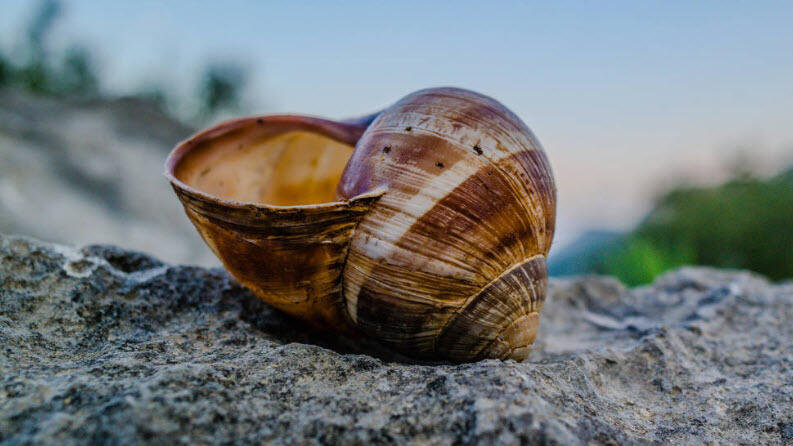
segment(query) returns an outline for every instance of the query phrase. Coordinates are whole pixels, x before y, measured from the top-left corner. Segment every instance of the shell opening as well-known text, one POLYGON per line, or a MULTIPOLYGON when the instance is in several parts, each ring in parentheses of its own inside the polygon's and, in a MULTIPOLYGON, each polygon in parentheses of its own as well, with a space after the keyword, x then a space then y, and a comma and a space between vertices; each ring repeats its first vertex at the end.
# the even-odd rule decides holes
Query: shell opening
POLYGON ((173 173, 178 180, 196 190, 223 199, 241 202, 280 206, 310 205, 336 201, 335 192, 345 167, 355 147, 312 130, 303 128, 285 128, 275 125, 264 125, 261 120, 217 134, 202 135, 186 143, 187 150, 176 160, 173 173))

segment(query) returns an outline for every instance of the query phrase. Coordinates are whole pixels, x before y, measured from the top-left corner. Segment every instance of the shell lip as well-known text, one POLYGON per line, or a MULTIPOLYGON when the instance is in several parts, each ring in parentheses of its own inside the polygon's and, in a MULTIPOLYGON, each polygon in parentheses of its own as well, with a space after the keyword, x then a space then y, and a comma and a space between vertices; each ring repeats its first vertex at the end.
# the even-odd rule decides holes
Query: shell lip
POLYGON ((265 125, 278 125, 302 129, 321 129, 329 138, 354 146, 365 130, 367 122, 360 120, 352 120, 345 122, 334 121, 308 116, 283 114, 285 115, 262 115, 228 120, 197 133, 178 143, 169 154, 165 161, 163 174, 176 190, 199 199, 225 207, 243 210, 255 210, 276 212, 291 211, 324 211, 335 208, 344 208, 355 202, 381 196, 386 192, 386 187, 379 187, 359 194, 346 200, 298 205, 278 205, 256 202, 241 201, 219 197, 188 185, 175 176, 175 170, 182 159, 199 144, 213 138, 241 129, 265 125))

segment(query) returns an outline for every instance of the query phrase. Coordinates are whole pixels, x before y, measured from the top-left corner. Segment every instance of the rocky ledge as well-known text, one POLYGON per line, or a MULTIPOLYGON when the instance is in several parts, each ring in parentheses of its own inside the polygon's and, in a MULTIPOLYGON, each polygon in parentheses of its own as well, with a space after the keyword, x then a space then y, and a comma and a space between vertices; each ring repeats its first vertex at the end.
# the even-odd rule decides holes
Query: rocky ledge
POLYGON ((793 440, 793 284, 774 284, 746 272, 688 268, 667 274, 649 286, 629 290, 613 279, 595 276, 553 281, 535 350, 526 362, 488 360, 464 365, 411 363, 369 343, 314 332, 259 302, 220 270, 167 265, 145 255, 102 245, 74 249, 18 237, 0 236, 0 443, 22 444, 137 443, 180 444, 231 443, 460 443, 615 444, 673 443, 784 444, 793 440))

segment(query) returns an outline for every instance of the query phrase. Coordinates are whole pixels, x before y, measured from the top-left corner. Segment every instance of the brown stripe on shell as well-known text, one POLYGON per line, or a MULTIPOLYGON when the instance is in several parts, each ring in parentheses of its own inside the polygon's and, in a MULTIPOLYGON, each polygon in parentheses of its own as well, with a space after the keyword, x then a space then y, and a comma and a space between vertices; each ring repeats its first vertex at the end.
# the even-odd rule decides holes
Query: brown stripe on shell
MULTIPOLYGON (((420 91, 405 98, 378 116, 364 132, 361 123, 341 123, 291 116, 252 118, 229 122, 199 134, 177 147, 167 161, 166 172, 198 231, 235 277, 272 305, 321 327, 349 330, 348 315, 368 333, 414 356, 437 355, 459 360, 481 357, 522 357, 536 333, 537 316, 545 290, 545 255, 551 243, 555 210, 555 190, 549 166, 538 142, 520 119, 495 100, 466 90, 444 88, 420 91), (207 189, 205 183, 216 185, 199 168, 191 170, 200 180, 182 182, 173 174, 181 159, 204 140, 224 137, 234 142, 292 129, 316 133, 349 145, 361 137, 337 187, 338 202, 306 206, 291 200, 294 194, 307 204, 328 201, 319 193, 304 198, 308 186, 326 192, 325 182, 336 183, 330 174, 311 177, 313 171, 300 170, 312 183, 286 176, 272 182, 285 188, 283 194, 260 189, 253 176, 244 184, 217 182, 218 189, 207 189), (251 192, 254 199, 236 192, 251 192), (343 270, 343 290, 339 280, 343 270)), ((319 158, 314 144, 312 155, 308 159, 342 168, 335 153, 319 158)), ((220 173, 235 179, 239 172, 233 166, 220 173)), ((286 172, 275 164, 258 159, 274 172, 286 172)), ((272 147, 287 143, 297 147, 297 142, 274 140, 272 147)), ((325 173, 339 173, 330 167, 325 173)))
POLYGON ((508 358, 516 350, 526 347, 533 342, 536 335, 536 323, 530 327, 514 323, 519 320, 531 322, 523 318, 542 309, 547 289, 547 268, 544 255, 537 255, 513 267, 485 287, 460 309, 458 313, 451 319, 438 338, 436 349, 451 359, 461 361, 487 357, 508 358), (533 329, 533 334, 527 331, 533 329))
MULTIPOLYGON (((485 162, 488 158, 495 159, 507 154, 523 150, 543 150, 529 128, 513 113, 493 99, 473 92, 454 88, 438 88, 419 91, 405 97, 377 117, 358 142, 356 150, 348 164, 338 190, 338 195, 343 198, 352 197, 394 182, 401 171, 384 173, 379 170, 385 165, 392 164, 403 167, 412 163, 432 164, 433 159, 439 159, 446 167, 455 160, 441 159, 457 152, 468 154, 472 152, 485 159, 466 159, 470 163, 485 162), (390 154, 400 140, 415 149, 406 153, 407 157, 399 158, 382 156, 382 148, 389 147, 390 154), (440 141, 453 148, 440 146, 440 141)), ((419 188, 420 184, 412 185, 419 188)))
POLYGON ((255 206, 226 206, 174 186, 184 205, 186 213, 207 244, 223 263, 227 270, 241 283, 253 291, 255 295, 275 307, 320 328, 331 328, 343 331, 352 331, 341 294, 341 276, 350 238, 356 225, 377 198, 377 194, 358 198, 350 202, 308 207, 263 208, 255 206))
POLYGON ((548 160, 543 150, 517 152, 506 162, 498 163, 506 178, 521 179, 513 182, 514 186, 523 189, 520 195, 528 198, 533 221, 545 223, 537 226, 537 232, 536 237, 540 251, 546 256, 550 249, 555 229, 556 197, 556 189, 548 160))
POLYGON ((356 225, 383 192, 378 190, 343 201, 325 202, 326 182, 332 181, 329 195, 332 200, 339 156, 347 156, 364 131, 368 119, 361 122, 336 122, 301 116, 262 116, 229 121, 206 130, 177 145, 166 161, 166 177, 170 180, 190 219, 206 242, 234 277, 269 304, 319 327, 345 331, 352 330, 341 293, 341 276, 351 236, 356 225), (283 194, 260 194, 259 191, 280 190, 291 178, 272 174, 283 161, 287 161, 285 171, 277 173, 297 177, 301 180, 291 185, 299 189, 293 202, 290 189, 283 194), (215 186, 234 183, 245 176, 251 188, 225 188, 215 186), (218 177, 216 182, 207 181, 209 170, 218 177), (257 158, 257 153, 270 158, 257 158), (219 175, 219 167, 226 169, 219 175))
MULTIPOLYGON (((431 339, 439 334, 442 327, 455 310, 490 281, 512 265, 534 255, 547 253, 553 231, 552 223, 555 194, 553 186, 547 184, 541 170, 547 168, 547 162, 540 151, 520 152, 497 163, 483 167, 447 195, 416 221, 393 246, 388 246, 390 256, 378 262, 358 250, 351 251, 344 280, 361 284, 355 307, 349 306, 362 330, 403 348, 408 345, 411 352, 422 351, 426 354, 434 348, 431 339), (443 262, 462 265, 472 272, 471 279, 427 272, 429 262, 443 262), (517 186, 505 176, 504 172, 525 170, 537 175, 523 181, 517 186), (407 307, 410 311, 392 311, 407 307)), ((382 229, 362 226, 357 230, 374 239, 382 229)))
POLYGON ((497 338, 493 340, 483 353, 478 356, 481 358, 489 358, 512 359, 520 361, 524 360, 530 352, 533 343, 537 335, 539 327, 539 312, 532 312, 522 316, 515 320, 501 332, 497 338))
POLYGON ((546 254, 551 242, 555 217, 555 189, 549 165, 541 147, 525 124, 498 102, 475 93, 454 89, 436 89, 410 95, 381 114, 364 134, 347 166, 338 190, 338 197, 345 198, 383 185, 389 190, 361 223, 353 238, 344 274, 345 297, 350 315, 364 331, 401 350, 420 356, 434 354, 436 337, 459 308, 493 279, 512 266, 538 254, 546 254))

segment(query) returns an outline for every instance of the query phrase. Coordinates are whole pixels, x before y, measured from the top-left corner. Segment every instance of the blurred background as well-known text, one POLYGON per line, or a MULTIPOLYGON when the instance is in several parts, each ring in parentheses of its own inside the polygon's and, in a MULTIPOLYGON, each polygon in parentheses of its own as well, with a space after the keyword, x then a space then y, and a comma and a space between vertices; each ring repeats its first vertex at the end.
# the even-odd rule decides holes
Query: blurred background
POLYGON ((170 148, 195 130, 235 115, 289 112, 344 119, 376 110, 417 89, 450 84, 491 95, 519 114, 541 140, 554 168, 559 196, 557 235, 549 260, 552 274, 606 273, 633 285, 645 283, 669 268, 690 264, 750 269, 778 280, 793 275, 793 2, 494 2, 324 2, 192 1, 0 0, 0 230, 69 244, 110 243, 155 254, 168 262, 218 265, 190 225, 162 174, 162 163, 170 148))

